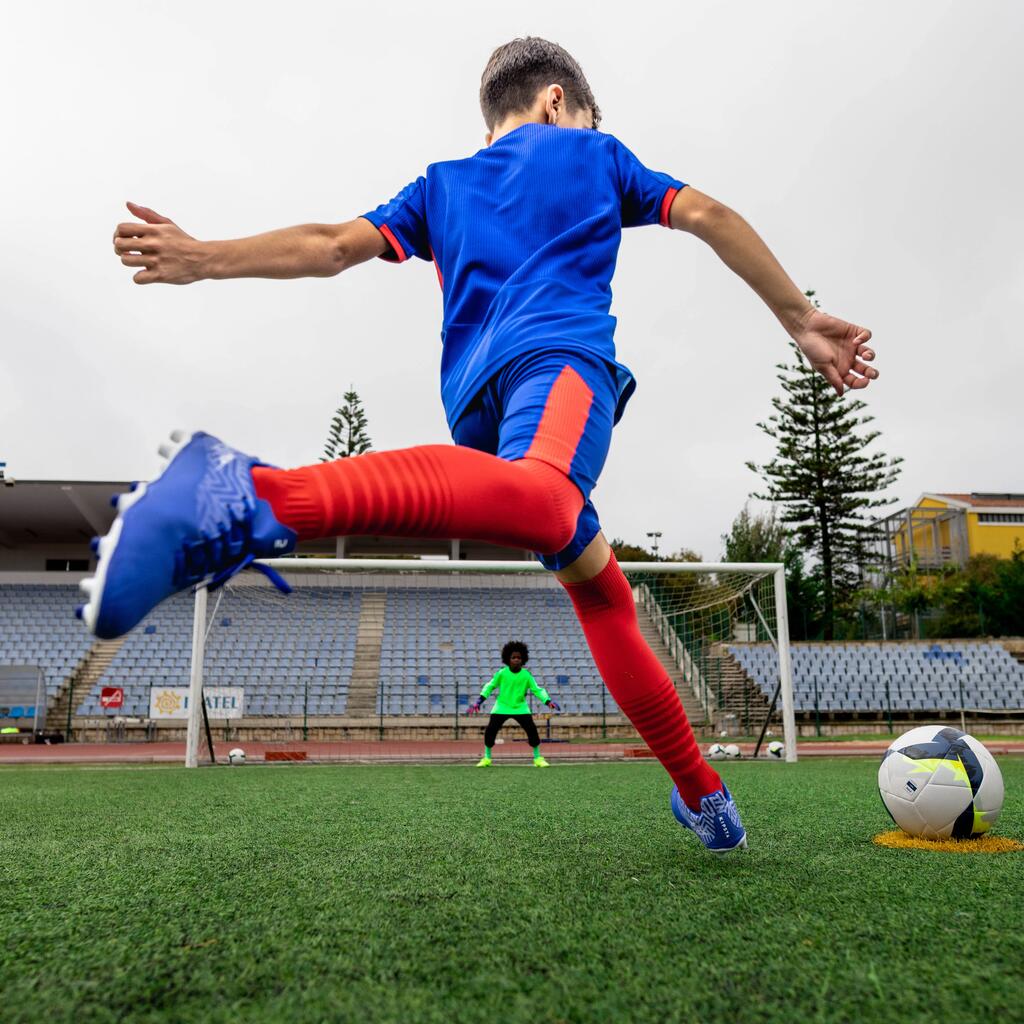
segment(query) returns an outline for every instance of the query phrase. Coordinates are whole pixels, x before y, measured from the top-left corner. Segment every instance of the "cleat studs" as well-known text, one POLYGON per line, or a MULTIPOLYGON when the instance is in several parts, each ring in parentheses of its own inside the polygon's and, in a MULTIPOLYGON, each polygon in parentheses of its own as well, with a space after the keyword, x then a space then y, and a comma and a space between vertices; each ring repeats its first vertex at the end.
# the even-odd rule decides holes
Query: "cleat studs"
POLYGON ((129 490, 132 494, 136 491, 139 485, 139 481, 132 481, 129 486, 129 490))
POLYGON ((98 536, 94 536, 90 542, 90 549, 94 555, 98 555, 100 547, 100 539, 98 536))
POLYGON ((111 496, 110 500, 110 504, 113 508, 117 509, 120 495, 116 494, 111 496))
POLYGON ((172 446, 166 443, 162 443, 158 449, 158 454, 165 459, 169 459, 172 453, 172 446))
POLYGON ((170 433, 170 437, 173 442, 178 443, 182 442, 186 436, 186 432, 177 428, 170 433))
POLYGON ((75 607, 74 613, 76 617, 80 620, 84 620, 84 615, 85 605, 80 604, 75 607))

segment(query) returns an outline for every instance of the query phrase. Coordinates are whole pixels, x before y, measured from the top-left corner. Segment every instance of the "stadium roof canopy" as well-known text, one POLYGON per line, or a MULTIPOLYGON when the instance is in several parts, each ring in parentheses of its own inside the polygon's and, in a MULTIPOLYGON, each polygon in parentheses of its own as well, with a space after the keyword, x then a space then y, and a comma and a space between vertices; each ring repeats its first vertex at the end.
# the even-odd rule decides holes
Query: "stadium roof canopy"
POLYGON ((11 548, 26 544, 87 542, 92 536, 106 533, 116 514, 110 503, 112 494, 128 492, 128 482, 78 481, 15 481, 7 478, 0 487, 0 545, 11 548))

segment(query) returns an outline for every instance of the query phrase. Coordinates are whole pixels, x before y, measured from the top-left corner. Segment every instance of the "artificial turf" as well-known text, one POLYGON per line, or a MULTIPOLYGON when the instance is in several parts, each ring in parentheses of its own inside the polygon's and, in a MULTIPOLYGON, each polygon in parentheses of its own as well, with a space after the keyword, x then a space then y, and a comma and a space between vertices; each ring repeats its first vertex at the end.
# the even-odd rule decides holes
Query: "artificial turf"
MULTIPOLYGON (((751 834, 749 853, 719 860, 705 853, 669 815, 667 777, 651 763, 556 766, 546 771, 506 765, 483 771, 457 766, 255 766, 208 769, 7 769, 0 773, 0 1020, 15 1021, 291 1022, 304 1021, 485 1022, 489 1024, 588 1022, 1019 1021, 1024 1019, 1024 853, 976 857, 880 848, 870 838, 891 826, 876 793, 874 759, 814 760, 795 765, 735 763, 723 768, 751 834)), ((997 832, 1024 839, 1024 759, 1001 760, 1009 795, 997 832)))

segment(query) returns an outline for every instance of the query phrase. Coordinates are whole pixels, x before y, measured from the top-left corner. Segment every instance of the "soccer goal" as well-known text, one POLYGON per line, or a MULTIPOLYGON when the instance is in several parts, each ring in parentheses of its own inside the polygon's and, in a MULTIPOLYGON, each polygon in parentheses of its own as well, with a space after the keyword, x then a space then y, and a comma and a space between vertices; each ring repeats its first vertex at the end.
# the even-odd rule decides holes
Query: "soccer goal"
MULTIPOLYGON (((547 736, 598 740, 636 737, 602 683, 568 599, 559 583, 537 563, 439 560, 285 558, 264 563, 283 575, 293 592, 283 595, 257 573, 245 573, 210 595, 203 587, 195 591, 186 762, 193 767, 213 749, 212 739, 291 741, 300 756, 320 760, 343 759, 358 739, 376 745, 379 757, 399 749, 391 740, 406 739, 410 751, 436 750, 439 756, 458 757, 458 744, 479 738, 479 720, 466 720, 465 711, 497 668, 503 642, 519 638, 530 646, 530 671, 561 705, 561 715, 544 721, 547 736)), ((755 740, 758 749, 768 735, 784 738, 786 761, 797 760, 783 566, 776 564, 622 563, 632 587, 642 631, 670 674, 699 736, 755 740), (735 654, 740 647, 758 651, 757 672, 742 669, 735 654)))

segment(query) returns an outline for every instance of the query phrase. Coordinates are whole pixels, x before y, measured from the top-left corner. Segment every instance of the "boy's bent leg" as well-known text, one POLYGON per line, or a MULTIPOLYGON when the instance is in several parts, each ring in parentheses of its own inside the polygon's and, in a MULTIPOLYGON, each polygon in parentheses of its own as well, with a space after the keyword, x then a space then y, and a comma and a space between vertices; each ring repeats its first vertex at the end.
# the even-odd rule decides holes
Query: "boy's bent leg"
POLYGON ((295 531, 300 539, 366 533, 382 535, 474 539, 539 551, 559 551, 572 535, 584 498, 565 473, 543 461, 526 457, 513 462, 472 448, 436 445, 359 456, 287 471, 258 466, 253 472, 256 493, 270 504, 277 519, 295 531))
POLYGON ((515 720, 525 731, 528 743, 532 749, 534 767, 549 767, 548 763, 541 754, 540 747, 540 736, 532 714, 515 715, 515 720))
POLYGON ((672 681, 640 632, 632 590, 603 535, 598 533, 575 562, 555 573, 571 598, 593 656, 609 692, 671 776, 688 807, 699 811, 701 798, 721 788, 721 779, 703 758, 672 681))
POLYGON ((499 715, 492 713, 489 718, 485 731, 484 738, 484 743, 487 753, 486 757, 490 757, 489 752, 493 748, 498 734, 507 719, 507 715, 499 715))

